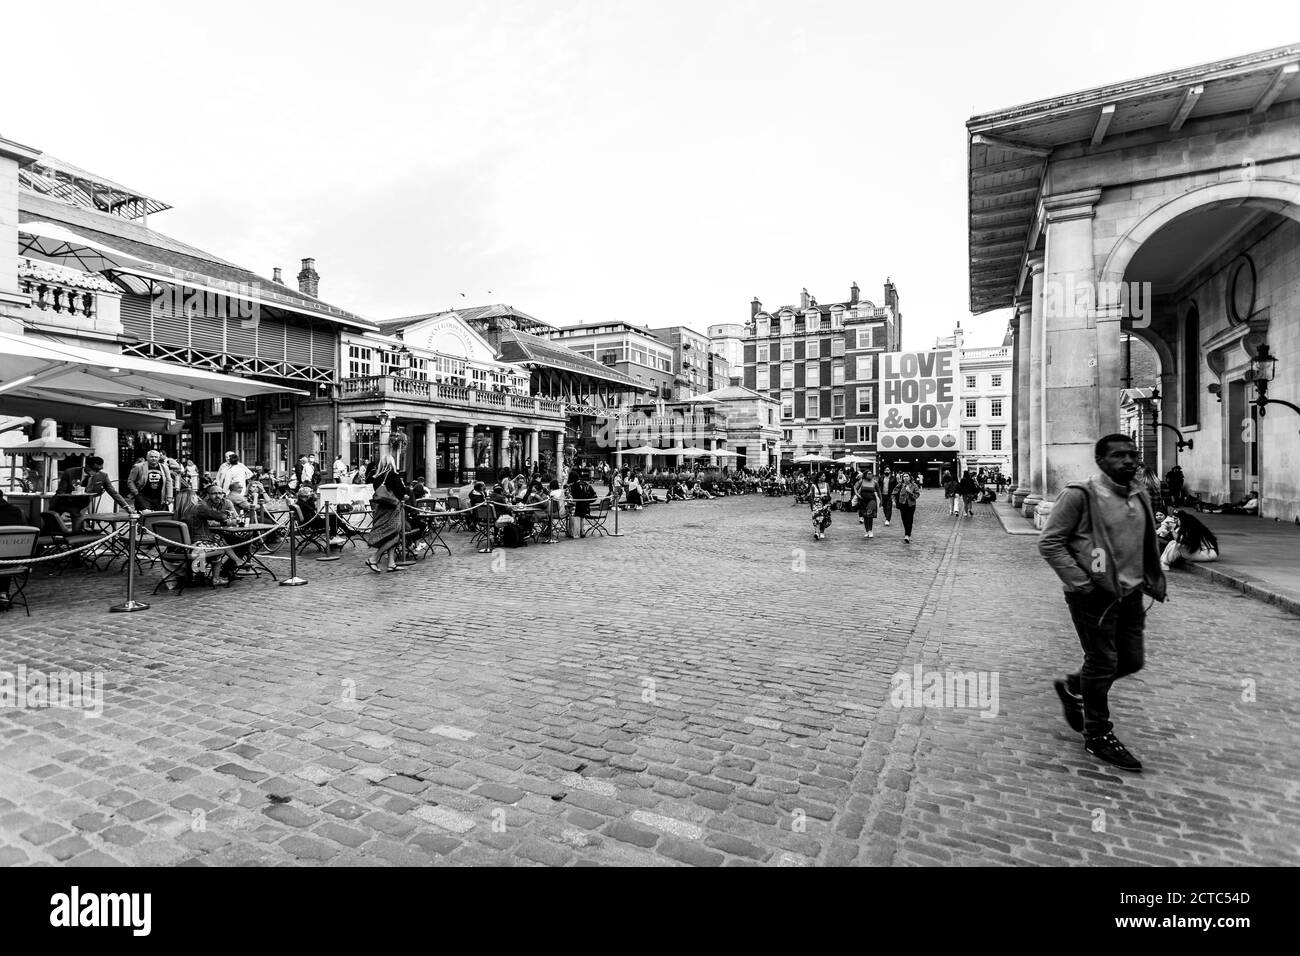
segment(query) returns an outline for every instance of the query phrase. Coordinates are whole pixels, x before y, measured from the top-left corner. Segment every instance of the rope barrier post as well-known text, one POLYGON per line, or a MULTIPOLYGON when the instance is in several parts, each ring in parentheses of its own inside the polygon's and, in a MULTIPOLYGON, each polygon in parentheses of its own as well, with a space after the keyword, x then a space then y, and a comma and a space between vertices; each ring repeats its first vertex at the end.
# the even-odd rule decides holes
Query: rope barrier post
POLYGON ((147 603, 135 601, 135 588, 138 536, 138 528, 139 516, 135 513, 131 513, 129 523, 127 597, 125 602, 111 607, 110 612, 130 612, 146 610, 151 606, 147 603))
POLYGON ((334 523, 331 519, 332 515, 332 503, 328 499, 324 505, 326 545, 326 554, 317 558, 317 562, 331 562, 341 560, 341 555, 333 554, 334 540, 332 534, 334 523))
POLYGON ((411 552, 407 535, 407 524, 406 520, 407 504, 403 501, 398 503, 399 513, 399 543, 394 556, 394 565, 401 567, 409 567, 414 565, 415 561, 411 559, 411 552))
POLYGON ((618 537, 624 536, 619 530, 619 509, 615 506, 614 513, 615 528, 613 532, 607 532, 607 536, 618 537))
POLYGON ((297 573, 296 516, 295 509, 291 506, 289 512, 289 530, 290 560, 291 564, 289 577, 279 582, 279 586, 299 586, 306 585, 308 581, 299 577, 297 573))

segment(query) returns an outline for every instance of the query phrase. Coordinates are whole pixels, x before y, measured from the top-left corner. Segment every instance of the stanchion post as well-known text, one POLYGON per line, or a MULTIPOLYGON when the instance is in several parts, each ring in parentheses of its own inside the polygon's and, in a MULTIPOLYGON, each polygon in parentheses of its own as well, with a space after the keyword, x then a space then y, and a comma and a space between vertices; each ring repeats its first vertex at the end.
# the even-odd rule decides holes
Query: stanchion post
POLYGON ((612 533, 606 533, 610 536, 619 537, 623 536, 619 530, 619 510, 616 506, 614 510, 615 528, 612 533))
POLYGON ((290 558, 291 564, 289 577, 279 582, 279 586, 300 586, 308 584, 307 580, 299 577, 297 573, 296 518, 296 513, 292 504, 289 511, 289 532, 290 558))
POLYGON ((415 563, 411 558, 411 553, 408 540, 406 519, 407 507, 406 502, 401 500, 398 504, 399 512, 399 544, 394 557, 396 566, 409 567, 415 563))
POLYGON ((138 528, 139 516, 135 513, 131 513, 129 520, 129 527, 127 593, 126 601, 110 608, 110 612, 130 612, 146 610, 151 606, 147 603, 135 601, 135 585, 138 537, 138 528))
POLYGON ((325 532, 326 554, 316 559, 319 562, 331 562, 340 560, 341 556, 333 553, 333 549, 334 543, 332 534, 334 523, 331 519, 332 513, 332 502, 327 500, 324 507, 325 523, 325 532))

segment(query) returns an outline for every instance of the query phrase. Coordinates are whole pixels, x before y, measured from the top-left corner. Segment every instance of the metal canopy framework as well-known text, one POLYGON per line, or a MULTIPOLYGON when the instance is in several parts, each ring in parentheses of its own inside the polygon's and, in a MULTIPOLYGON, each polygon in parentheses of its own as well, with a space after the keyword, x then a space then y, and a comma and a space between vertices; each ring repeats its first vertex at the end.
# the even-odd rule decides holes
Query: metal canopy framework
POLYGON ((1046 168, 1051 158, 1065 146, 1084 152, 1107 150, 1115 137, 1144 130, 1178 131, 1189 121, 1224 114, 1259 116, 1277 104, 1300 99, 1300 43, 1242 56, 974 116, 968 122, 970 309, 975 314, 1012 306, 1024 280, 1025 260, 1037 243, 1041 227, 1038 213, 1046 168))
POLYGON ((168 204, 150 197, 137 190, 124 186, 46 154, 42 154, 36 161, 19 172, 21 186, 34 192, 55 198, 67 203, 131 220, 173 208, 168 204))

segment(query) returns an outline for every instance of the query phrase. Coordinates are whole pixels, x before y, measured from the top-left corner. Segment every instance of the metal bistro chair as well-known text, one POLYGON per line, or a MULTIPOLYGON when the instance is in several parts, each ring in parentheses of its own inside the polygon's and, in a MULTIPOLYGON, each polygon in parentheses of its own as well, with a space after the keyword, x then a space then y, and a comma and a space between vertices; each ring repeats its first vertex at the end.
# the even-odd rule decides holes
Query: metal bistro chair
POLYGON ((466 528, 471 532, 471 546, 480 545, 480 551, 491 551, 497 542, 498 534, 496 520, 497 516, 494 504, 489 501, 477 506, 467 516, 466 528))
MULTIPOLYGON (((0 526, 0 561, 17 561, 35 556, 39 529, 28 526, 0 526)), ((24 589, 30 577, 31 566, 27 564, 0 564, 0 594, 5 598, 0 603, 0 610, 10 610, 21 599, 26 615, 31 616, 28 601, 24 589), (14 589, 10 592, 11 585, 14 589)))
POLYGON ((319 511, 313 515, 310 521, 305 520, 300 506, 296 502, 290 506, 296 520, 297 550, 300 555, 310 546, 315 546, 319 552, 328 554, 330 534, 324 511, 319 511))
MULTIPOLYGON (((182 521, 161 519, 154 522, 152 530, 161 540, 157 540, 157 563, 163 572, 163 576, 155 587, 153 593, 157 594, 159 590, 169 583, 175 584, 178 597, 192 581, 191 568, 192 552, 186 548, 178 547, 177 544, 188 545, 192 544, 189 527, 182 521)), ((227 549, 214 549, 205 555, 209 574, 209 583, 215 586, 215 578, 210 565, 218 560, 225 560, 229 553, 227 549)))
MULTIPOLYGON (((64 523, 62 519, 57 513, 43 510, 40 514, 41 528, 41 544, 45 553, 54 554, 68 551, 99 540, 102 535, 86 532, 74 533, 64 523)), ((111 565, 114 555, 111 550, 106 550, 102 553, 96 553, 101 549, 92 549, 51 563, 51 574, 61 574, 70 560, 78 559, 95 570, 100 570, 98 562, 102 559, 111 565)))
MULTIPOLYGON (((417 542, 422 543, 424 547, 418 547, 413 551, 414 556, 421 559, 428 556, 436 548, 443 548, 450 556, 451 550, 441 536, 449 523, 449 518, 440 514, 415 516, 407 513, 408 524, 418 519, 423 524, 422 528, 411 529, 409 533, 414 535, 417 542)), ((433 511, 439 499, 428 497, 415 502, 415 507, 424 511, 433 511)))
POLYGON ((612 503, 609 495, 591 501, 587 513, 578 517, 579 533, 580 537, 584 537, 588 534, 599 536, 607 535, 606 522, 610 512, 612 503))

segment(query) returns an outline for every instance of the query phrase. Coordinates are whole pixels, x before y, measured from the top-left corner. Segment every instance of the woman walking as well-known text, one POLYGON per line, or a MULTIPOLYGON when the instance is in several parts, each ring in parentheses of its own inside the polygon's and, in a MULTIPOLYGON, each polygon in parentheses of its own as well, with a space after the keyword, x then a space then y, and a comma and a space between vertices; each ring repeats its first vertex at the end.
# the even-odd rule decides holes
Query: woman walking
POLYGON ((831 495, 832 491, 831 482, 828 474, 818 474, 812 484, 809 491, 809 500, 815 540, 825 539, 825 530, 831 523, 831 495))
POLYGON ((921 492, 921 485, 918 477, 906 472, 902 472, 895 486, 893 496, 899 513, 902 519, 904 531, 904 543, 910 543, 917 500, 921 492))
POLYGON ((864 539, 874 538, 873 523, 878 513, 879 501, 879 492, 875 478, 872 474, 864 472, 853 487, 853 493, 856 498, 860 519, 864 526, 864 539))
POLYGON ((396 552, 401 532, 400 510, 407 495, 405 483, 397 474, 395 460, 391 455, 383 455, 369 482, 375 490, 372 498, 373 520, 372 527, 367 537, 367 544, 375 550, 373 556, 365 562, 372 572, 378 573, 382 571, 380 565, 386 555, 389 559, 388 572, 406 570, 396 564, 396 552))

